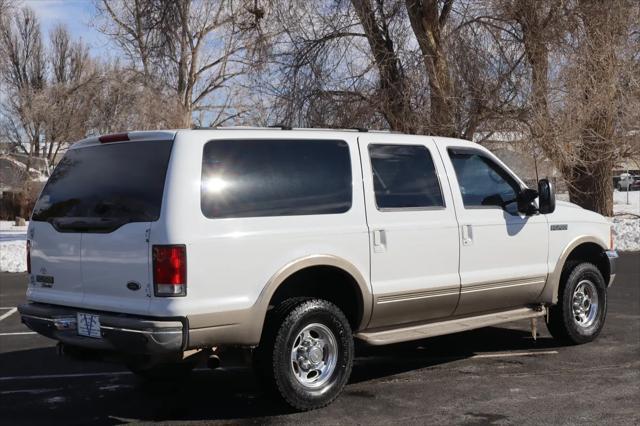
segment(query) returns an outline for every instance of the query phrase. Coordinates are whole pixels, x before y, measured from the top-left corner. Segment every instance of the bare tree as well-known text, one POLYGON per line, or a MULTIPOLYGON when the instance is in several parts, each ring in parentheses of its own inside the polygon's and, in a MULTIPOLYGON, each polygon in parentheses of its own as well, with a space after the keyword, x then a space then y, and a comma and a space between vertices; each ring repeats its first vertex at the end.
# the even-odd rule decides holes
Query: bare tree
POLYGON ((264 21, 281 29, 272 30, 271 66, 265 73, 267 77, 260 86, 266 94, 276 97, 276 110, 282 121, 310 125, 328 125, 385 127, 411 133, 427 133, 472 138, 482 126, 506 116, 513 118, 521 114, 517 85, 522 83, 522 54, 515 49, 503 47, 498 31, 478 18, 489 11, 487 5, 467 1, 351 0, 309 5, 295 2, 271 7, 264 21))
POLYGON ((28 8, 23 8, 8 16, 4 16, 0 31, 0 56, 4 57, 0 71, 0 75, 5 94, 2 104, 1 112, 5 137, 25 153, 36 156, 40 155, 40 136, 42 128, 42 122, 35 110, 35 95, 46 86, 46 62, 39 22, 33 11, 28 8))
POLYGON ((50 67, 49 84, 36 95, 37 104, 36 109, 43 123, 42 138, 43 151, 42 156, 48 159, 50 163, 55 163, 60 150, 72 142, 84 137, 88 130, 87 126, 91 112, 90 103, 95 94, 95 85, 97 76, 93 68, 93 64, 89 57, 87 46, 79 41, 72 41, 68 32, 64 26, 59 25, 52 30, 50 36, 50 46, 48 53, 50 67))
POLYGON ((169 95, 164 95, 154 90, 141 85, 136 73, 116 62, 97 64, 98 79, 92 90, 97 94, 92 100, 90 107, 89 127, 92 133, 102 134, 128 130, 146 130, 162 128, 176 128, 181 125, 183 116, 176 108, 169 95))
POLYGON ((562 173, 568 186, 570 197, 573 202, 606 215, 612 215, 612 170, 616 160, 628 154, 626 141, 632 126, 630 117, 637 108, 638 79, 633 77, 633 63, 631 23, 638 21, 639 5, 631 1, 617 0, 606 3, 591 0, 530 2, 523 0, 496 0, 496 13, 487 18, 493 25, 500 26, 506 37, 514 40, 522 46, 530 72, 529 90, 522 93, 528 98, 526 112, 520 119, 529 127, 531 144, 540 148, 562 173))
POLYGON ((233 99, 233 91, 230 83, 244 71, 239 55, 244 49, 241 32, 234 24, 242 13, 251 13, 249 9, 233 9, 231 2, 222 0, 195 2, 187 0, 166 1, 160 0, 137 0, 131 1, 103 0, 98 4, 101 23, 97 28, 112 38, 140 71, 144 78, 145 85, 159 91, 173 93, 177 99, 177 106, 183 115, 182 126, 191 126, 195 112, 198 119, 206 124, 215 125, 235 117, 239 111, 231 111, 229 102, 233 99))

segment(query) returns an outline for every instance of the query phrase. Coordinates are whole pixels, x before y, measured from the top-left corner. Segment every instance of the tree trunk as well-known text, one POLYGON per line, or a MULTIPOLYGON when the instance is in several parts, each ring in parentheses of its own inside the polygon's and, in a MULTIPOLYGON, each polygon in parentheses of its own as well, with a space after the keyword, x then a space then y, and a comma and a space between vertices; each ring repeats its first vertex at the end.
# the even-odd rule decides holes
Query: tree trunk
POLYGON ((351 0, 363 28, 370 46, 379 75, 380 84, 381 111, 392 130, 410 133, 414 132, 413 125, 412 112, 408 101, 405 77, 393 45, 386 22, 379 22, 369 0, 351 0))
POLYGON ((440 13, 439 8, 439 2, 435 0, 406 0, 406 7, 412 28, 420 47, 429 80, 430 94, 430 104, 431 132, 437 135, 455 137, 459 136, 455 124, 455 110, 454 103, 455 97, 452 80, 449 71, 449 66, 442 39, 442 32, 452 5, 453 0, 446 0, 440 13))
POLYGON ((584 48, 581 53, 582 62, 578 64, 585 77, 580 79, 582 96, 581 105, 584 116, 582 123, 581 144, 578 153, 578 160, 572 171, 570 179, 570 197, 576 204, 606 216, 613 215, 613 169, 616 153, 615 139, 616 103, 618 92, 617 70, 618 64, 615 47, 627 32, 619 29, 625 27, 623 20, 618 14, 625 13, 620 3, 611 5, 592 0, 579 0, 579 9, 585 32, 584 48))
POLYGON ((613 216, 613 161, 609 161, 603 160, 596 163, 591 163, 588 167, 582 166, 574 166, 571 172, 571 176, 569 180, 569 191, 570 201, 586 209, 594 211, 606 216, 613 216))

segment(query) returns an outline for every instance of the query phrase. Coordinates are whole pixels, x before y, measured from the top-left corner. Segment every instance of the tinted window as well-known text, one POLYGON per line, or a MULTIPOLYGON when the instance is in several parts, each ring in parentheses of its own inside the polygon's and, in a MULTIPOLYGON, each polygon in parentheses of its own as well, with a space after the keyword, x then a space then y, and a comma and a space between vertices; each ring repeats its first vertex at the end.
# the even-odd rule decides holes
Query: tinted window
POLYGON ((516 207, 514 202, 519 186, 515 181, 504 169, 482 154, 474 151, 458 150, 449 150, 449 154, 454 167, 465 207, 493 206, 506 207, 516 207))
POLYGON ((443 207, 444 203, 439 183, 432 158, 427 148, 419 145, 375 145, 369 145, 369 150, 374 178, 374 186, 377 208, 405 208, 428 207, 443 207))
POLYGON ((346 142, 334 140, 221 140, 208 142, 204 148, 201 193, 201 205, 204 215, 210 218, 325 214, 342 213, 350 209, 352 197, 352 181, 349 149, 346 142))
POLYGON ((134 142, 105 144, 69 150, 55 169, 35 206, 32 219, 38 221, 54 221, 58 219, 69 219, 59 221, 62 227, 69 224, 72 219, 83 226, 91 225, 92 229, 101 225, 110 226, 117 223, 153 221, 159 219, 166 172, 172 145, 172 141, 140 141, 134 142))

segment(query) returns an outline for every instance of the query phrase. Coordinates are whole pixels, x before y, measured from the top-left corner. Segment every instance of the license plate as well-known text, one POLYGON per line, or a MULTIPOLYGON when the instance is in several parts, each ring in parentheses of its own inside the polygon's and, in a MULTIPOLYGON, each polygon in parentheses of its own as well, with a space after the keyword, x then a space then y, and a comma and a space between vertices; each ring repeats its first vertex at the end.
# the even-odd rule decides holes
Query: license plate
POLYGON ((98 315, 89 314, 85 313, 77 313, 77 331, 79 335, 94 338, 101 338, 100 323, 98 315))

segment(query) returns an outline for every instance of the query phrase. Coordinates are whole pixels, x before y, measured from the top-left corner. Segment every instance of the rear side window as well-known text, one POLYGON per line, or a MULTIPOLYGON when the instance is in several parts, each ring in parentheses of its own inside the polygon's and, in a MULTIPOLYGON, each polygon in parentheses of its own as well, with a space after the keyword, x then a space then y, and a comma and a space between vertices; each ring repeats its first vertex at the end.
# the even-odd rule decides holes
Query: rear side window
POLYGON ((102 227, 110 228, 129 222, 144 222, 157 220, 160 215, 166 172, 173 141, 137 141, 122 143, 112 143, 69 150, 53 172, 35 206, 32 219, 36 221, 49 221, 62 228, 66 226, 85 231, 98 230, 102 227))
POLYGON ((444 207, 444 202, 439 182, 433 161, 429 151, 424 145, 391 145, 373 144, 368 146, 373 173, 376 204, 379 209, 394 208, 423 208, 444 207))
POLYGON ((343 213, 350 209, 352 202, 352 178, 349 148, 346 142, 339 140, 215 140, 204 145, 201 190, 201 208, 204 215, 209 218, 248 217, 329 214, 343 213))

